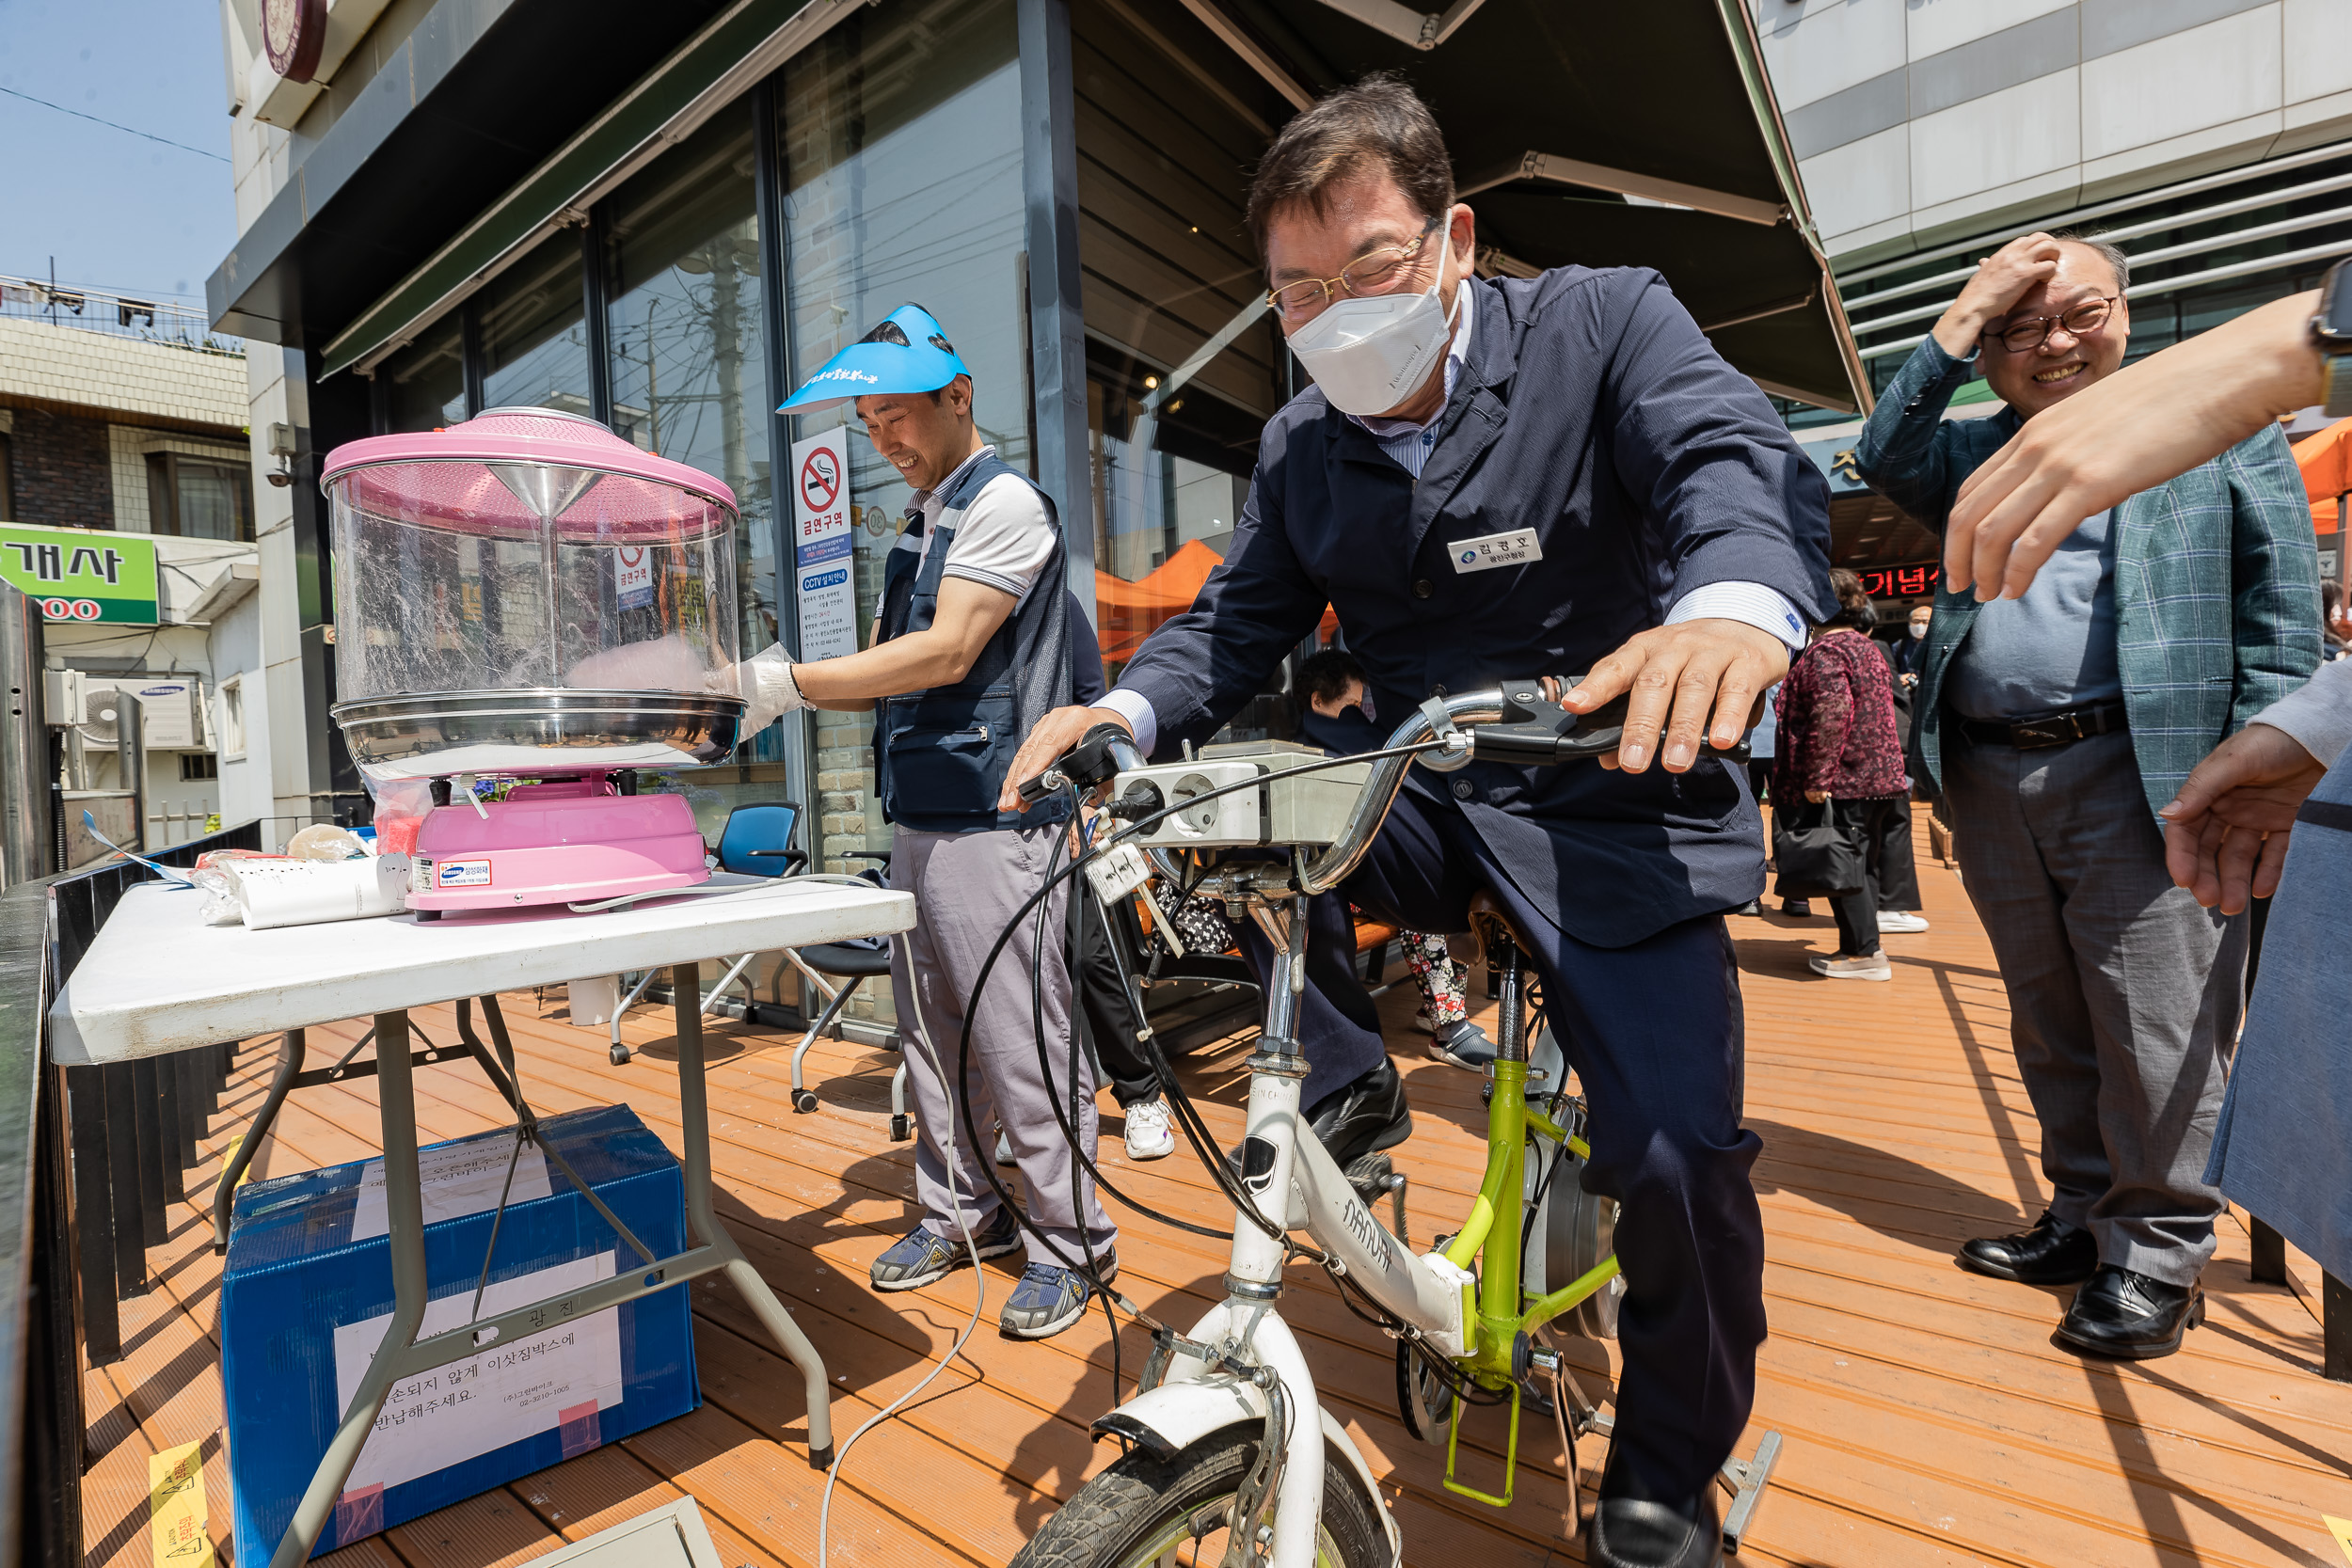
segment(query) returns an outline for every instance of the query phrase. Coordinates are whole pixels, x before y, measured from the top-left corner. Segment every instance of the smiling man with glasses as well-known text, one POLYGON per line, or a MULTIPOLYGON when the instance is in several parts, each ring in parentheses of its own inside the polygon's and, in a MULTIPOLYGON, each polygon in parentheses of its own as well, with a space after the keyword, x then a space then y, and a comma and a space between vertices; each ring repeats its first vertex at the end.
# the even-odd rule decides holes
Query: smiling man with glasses
MULTIPOLYGON (((2049 1208, 2027 1231, 1969 1241, 1958 1256, 1963 1269, 2033 1286, 2081 1284, 2058 1331, 2060 1342, 2086 1354, 2137 1359, 2170 1354, 2203 1313, 2197 1279, 2213 1252, 2221 1195, 2202 1180, 2243 999, 2248 925, 2202 909, 2167 875, 2158 810, 2212 747, 2307 679, 2318 662, 2316 553, 2301 478, 2275 425, 2203 465, 2084 520, 2019 596, 1987 602, 2001 580, 1979 569, 1976 591, 1939 594, 1919 671, 1913 720, 1920 762, 1945 791, 1966 890, 1987 930, 2007 989, 2019 1069, 2040 1121, 2049 1208)), ((1989 257, 1883 394, 1856 449, 1860 476, 1940 535, 1963 481, 2031 420, 2119 369, 2129 339, 2128 261, 2113 245, 2070 234, 2028 233, 1989 257), (1978 367, 2005 406, 1987 419, 1945 420, 1949 398, 1978 367)))

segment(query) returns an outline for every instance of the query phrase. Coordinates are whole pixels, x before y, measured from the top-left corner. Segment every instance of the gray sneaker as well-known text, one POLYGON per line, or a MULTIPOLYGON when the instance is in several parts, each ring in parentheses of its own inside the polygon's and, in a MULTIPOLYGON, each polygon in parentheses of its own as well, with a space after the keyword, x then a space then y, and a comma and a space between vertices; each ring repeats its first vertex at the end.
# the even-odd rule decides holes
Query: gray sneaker
MULTIPOLYGON (((1074 1270, 1049 1263, 1031 1262, 1000 1315, 1000 1329, 1006 1337, 1035 1339, 1050 1337, 1070 1327, 1083 1317, 1092 1295, 1087 1277, 1074 1270)), ((1115 1250, 1107 1250, 1095 1258, 1096 1270, 1106 1285, 1116 1275, 1118 1268, 1115 1250)))
MULTIPOLYGON (((916 1290, 937 1282, 954 1270, 970 1264, 971 1258, 960 1230, 945 1236, 930 1228, 931 1222, 926 1220, 880 1256, 871 1266, 870 1278, 874 1290, 888 1292, 916 1290)), ((1009 1212, 1001 1210, 971 1238, 980 1259, 988 1259, 1018 1251, 1024 1245, 1017 1222, 1009 1212)))
POLYGON ((1475 1072, 1483 1072, 1497 1057, 1497 1047, 1478 1025, 1465 1019, 1443 1027, 1433 1035, 1428 1050, 1432 1058, 1475 1072))

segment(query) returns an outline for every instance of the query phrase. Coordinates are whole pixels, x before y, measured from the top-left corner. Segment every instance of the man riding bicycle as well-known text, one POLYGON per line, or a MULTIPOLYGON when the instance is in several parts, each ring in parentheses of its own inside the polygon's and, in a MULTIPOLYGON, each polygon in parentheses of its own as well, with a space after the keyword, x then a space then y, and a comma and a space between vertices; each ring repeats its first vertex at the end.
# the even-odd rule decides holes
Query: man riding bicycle
POLYGON ((1248 209, 1282 331, 1316 383, 1269 421, 1232 548, 1189 611, 1160 627, 1098 706, 1058 709, 1032 729, 1011 768, 1001 804, 1100 721, 1117 721, 1148 754, 1210 737, 1333 606, 1382 715, 1402 720, 1429 697, 1510 676, 1589 673, 1565 704, 1581 714, 1630 691, 1630 711, 1612 771, 1475 764, 1442 777, 1416 768, 1360 868, 1317 910, 1299 1032, 1311 1071, 1302 1101, 1311 1121, 1376 1119, 1389 1069, 1376 1027, 1347 995, 1343 899, 1408 929, 1464 932, 1471 895, 1489 892, 1531 946, 1550 1018, 1589 1101, 1596 1135, 1586 1185, 1622 1203, 1615 1237, 1625 1277, 1616 1427, 1590 1544, 1594 1562, 1669 1568, 1719 1560, 1713 1478, 1747 1421, 1763 1324, 1761 1218, 1748 1174, 1761 1143, 1740 1126, 1742 1036, 1735 958, 1722 915, 1763 892, 1759 822, 1741 778, 1701 748, 1733 746, 1811 622, 1828 617, 1826 486, 1754 384, 1724 364, 1654 272, 1564 267, 1527 280, 1473 277, 1474 214, 1454 199, 1449 159, 1434 118, 1401 82, 1374 78, 1330 95, 1285 126, 1256 173, 1248 209))

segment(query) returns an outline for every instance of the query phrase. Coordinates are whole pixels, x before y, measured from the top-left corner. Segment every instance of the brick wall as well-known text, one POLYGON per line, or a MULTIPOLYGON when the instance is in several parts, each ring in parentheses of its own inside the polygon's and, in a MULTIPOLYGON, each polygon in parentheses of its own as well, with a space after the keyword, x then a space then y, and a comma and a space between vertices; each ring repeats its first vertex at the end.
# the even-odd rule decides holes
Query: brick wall
POLYGON ((36 407, 13 409, 10 461, 14 507, 9 522, 111 530, 116 525, 107 422, 36 407))

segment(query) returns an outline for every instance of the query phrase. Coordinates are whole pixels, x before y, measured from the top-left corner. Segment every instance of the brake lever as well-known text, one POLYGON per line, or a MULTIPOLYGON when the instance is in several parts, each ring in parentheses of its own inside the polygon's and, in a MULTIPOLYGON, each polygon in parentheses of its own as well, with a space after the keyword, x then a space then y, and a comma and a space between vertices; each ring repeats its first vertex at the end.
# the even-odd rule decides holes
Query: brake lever
MULTIPOLYGON (((1629 714, 1629 694, 1621 695, 1586 715, 1575 715, 1558 705, 1557 695, 1579 683, 1582 677, 1571 676, 1560 681, 1515 679, 1502 682, 1503 710, 1501 722, 1478 726, 1472 731, 1475 759, 1524 766, 1541 766, 1599 758, 1615 752, 1622 743, 1625 724, 1629 714)), ((1702 755, 1711 754, 1730 764, 1745 767, 1751 756, 1745 737, 1732 748, 1719 749, 1702 743, 1702 755)))
POLYGON ((1090 728, 1078 743, 1034 778, 1024 782, 1017 792, 1024 800, 1033 804, 1056 796, 1074 783, 1084 793, 1112 779, 1120 769, 1112 753, 1113 742, 1131 740, 1125 730, 1106 721, 1090 728))

